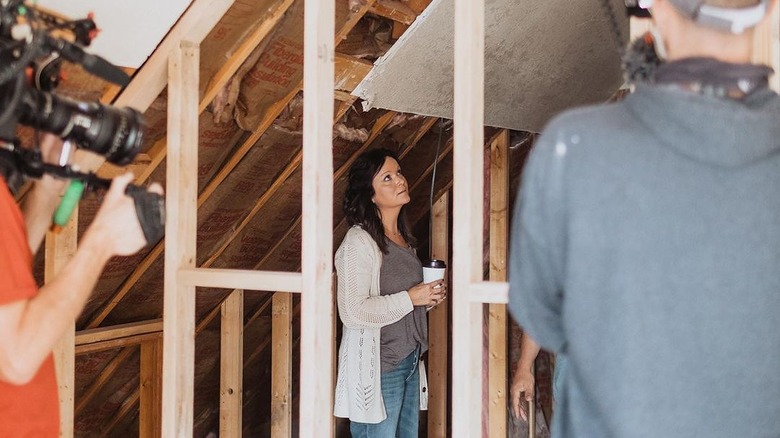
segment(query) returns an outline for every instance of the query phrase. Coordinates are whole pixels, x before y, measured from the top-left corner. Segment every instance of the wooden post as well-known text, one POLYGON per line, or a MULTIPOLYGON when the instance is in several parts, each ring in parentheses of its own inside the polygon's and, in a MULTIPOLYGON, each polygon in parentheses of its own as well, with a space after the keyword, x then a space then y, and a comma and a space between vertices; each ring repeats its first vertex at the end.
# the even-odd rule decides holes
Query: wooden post
POLYGON ((162 338, 141 343, 140 379, 139 436, 143 438, 161 438, 162 418, 162 373, 163 351, 162 338))
MULTIPOLYGON (((450 299, 429 311, 429 322, 428 385, 429 393, 428 416, 428 437, 435 438, 447 438, 447 412, 448 374, 449 364, 448 355, 449 315, 450 299)), ((448 256, 449 230, 449 194, 445 193, 433 205, 431 232, 431 258, 442 260, 449 266, 448 256)))
POLYGON ((756 29, 754 37, 754 51, 753 62, 762 63, 770 66, 775 70, 775 74, 770 77, 770 86, 776 91, 780 90, 780 6, 775 5, 770 17, 756 29))
POLYGON ((195 286, 185 285, 178 279, 178 271, 183 268, 194 268, 196 257, 198 125, 199 46, 195 43, 183 41, 171 52, 168 70, 169 79, 168 92, 168 129, 167 188, 164 291, 163 425, 162 437, 191 437, 193 433, 194 341, 195 327, 195 286))
POLYGON ((471 284, 482 281, 482 254, 484 162, 484 0, 455 0, 454 83, 454 183, 453 272, 453 357, 452 370, 453 376, 452 399, 458 401, 452 404, 452 431, 454 437, 481 437, 482 385, 482 304, 471 301, 471 284))
POLYGON ((302 267, 303 276, 301 326, 301 368, 300 437, 332 436, 333 424, 333 320, 334 316, 332 280, 333 186, 332 135, 334 87, 335 0, 305 0, 304 35, 304 130, 303 138, 302 267))
POLYGON ((242 436, 243 370, 243 342, 244 290, 238 289, 233 291, 221 305, 220 383, 220 437, 237 438, 242 436))
MULTIPOLYGON (((331 352, 332 365, 337 364, 338 358, 338 350, 334 347, 331 352)), ((337 290, 338 279, 335 273, 333 273, 331 281, 333 282, 331 286, 333 291, 337 290)), ((337 327, 340 322, 338 318, 334 316, 332 325, 333 333, 337 333, 337 327)), ((338 370, 336 366, 332 366, 331 376, 334 382, 336 382, 338 370)), ((336 436, 336 429, 337 425, 335 420, 331 422, 331 436, 336 436)), ((332 305, 334 309, 337 308, 337 297, 334 292, 332 300, 332 305)), ((335 385, 331 392, 331 398, 335 399, 335 385)))
MULTIPOLYGON (((56 372, 60 410, 60 437, 67 438, 74 436, 75 370, 75 321, 73 327, 62 336, 53 350, 56 372)), ((65 227, 56 234, 49 232, 46 237, 45 244, 45 281, 49 282, 56 276, 76 251, 77 246, 78 222, 78 207, 73 212, 71 219, 65 227)))
POLYGON ((271 398, 271 436, 275 438, 292 437, 292 320, 293 310, 291 293, 278 292, 273 295, 272 310, 272 357, 271 398))
MULTIPOLYGON (((509 134, 508 130, 503 130, 492 141, 490 147, 490 236, 489 281, 507 281, 508 227, 508 156, 509 134)), ((488 341, 489 368, 488 373, 489 408, 488 437, 505 437, 507 432, 507 313, 505 304, 489 304, 488 341)))

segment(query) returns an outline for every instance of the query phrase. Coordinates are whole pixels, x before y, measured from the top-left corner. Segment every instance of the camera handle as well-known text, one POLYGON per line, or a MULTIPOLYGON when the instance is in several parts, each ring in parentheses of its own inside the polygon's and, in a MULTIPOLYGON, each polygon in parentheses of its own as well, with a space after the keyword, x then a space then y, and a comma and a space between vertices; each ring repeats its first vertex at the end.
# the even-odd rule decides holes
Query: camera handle
MULTIPOLYGON (((75 170, 68 166, 63 167, 45 164, 46 172, 71 180, 59 205, 53 216, 52 229, 55 231, 65 226, 82 196, 85 189, 89 186, 95 188, 106 189, 110 188, 111 180, 98 177, 93 173, 83 173, 75 170)), ((165 203, 162 195, 148 191, 140 186, 129 184, 124 193, 134 199, 136 214, 148 246, 158 242, 164 236, 165 212, 165 203)))
MULTIPOLYGON (((26 149, 19 147, 13 142, 0 141, 0 172, 7 180, 10 175, 13 180, 21 180, 21 174, 38 179, 46 173, 61 178, 71 180, 63 198, 53 217, 53 227, 55 231, 66 224, 76 207, 85 189, 89 188, 106 190, 110 187, 112 180, 101 178, 92 172, 88 173, 81 172, 69 166, 62 166, 50 164, 43 162, 39 151, 26 149)), ((136 214, 148 245, 156 244, 164 235, 165 217, 165 204, 164 197, 156 193, 149 192, 144 188, 130 183, 125 190, 126 195, 132 197, 135 202, 136 214)))

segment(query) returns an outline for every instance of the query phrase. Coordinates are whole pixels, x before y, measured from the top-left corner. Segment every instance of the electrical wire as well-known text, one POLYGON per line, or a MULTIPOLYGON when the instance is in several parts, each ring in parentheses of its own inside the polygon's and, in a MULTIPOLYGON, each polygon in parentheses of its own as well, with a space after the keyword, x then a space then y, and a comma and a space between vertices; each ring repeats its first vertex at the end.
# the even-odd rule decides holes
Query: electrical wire
MULTIPOLYGON (((444 125, 444 119, 439 119, 439 130, 437 143, 435 156, 434 157, 429 201, 429 236, 432 236, 433 232, 433 201, 437 167, 440 152, 442 137, 442 133, 444 125)), ((429 259, 433 258, 432 249, 429 245, 429 259)))

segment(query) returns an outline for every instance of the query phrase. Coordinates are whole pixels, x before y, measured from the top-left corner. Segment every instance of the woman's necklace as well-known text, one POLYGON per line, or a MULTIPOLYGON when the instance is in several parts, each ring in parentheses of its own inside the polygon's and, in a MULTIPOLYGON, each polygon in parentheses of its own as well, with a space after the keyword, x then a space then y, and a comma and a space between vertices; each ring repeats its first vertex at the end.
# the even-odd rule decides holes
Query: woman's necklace
POLYGON ((400 232, 393 232, 386 229, 384 231, 386 236, 391 240, 397 244, 402 247, 406 247, 407 245, 406 241, 405 240, 400 232))

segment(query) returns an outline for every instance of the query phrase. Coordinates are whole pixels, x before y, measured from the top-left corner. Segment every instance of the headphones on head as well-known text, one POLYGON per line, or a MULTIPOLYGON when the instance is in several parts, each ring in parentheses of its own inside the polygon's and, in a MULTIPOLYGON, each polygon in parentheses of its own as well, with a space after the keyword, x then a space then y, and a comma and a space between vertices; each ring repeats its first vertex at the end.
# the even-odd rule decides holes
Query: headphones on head
MULTIPOLYGON (((756 5, 743 8, 731 8, 719 7, 705 4, 705 0, 668 0, 684 15, 697 23, 729 32, 735 34, 739 34, 750 28, 755 26, 764 18, 768 11, 770 0, 761 0, 756 5)), ((625 0, 626 7, 630 15, 645 17, 650 15, 649 10, 652 6, 652 0, 625 0)))

